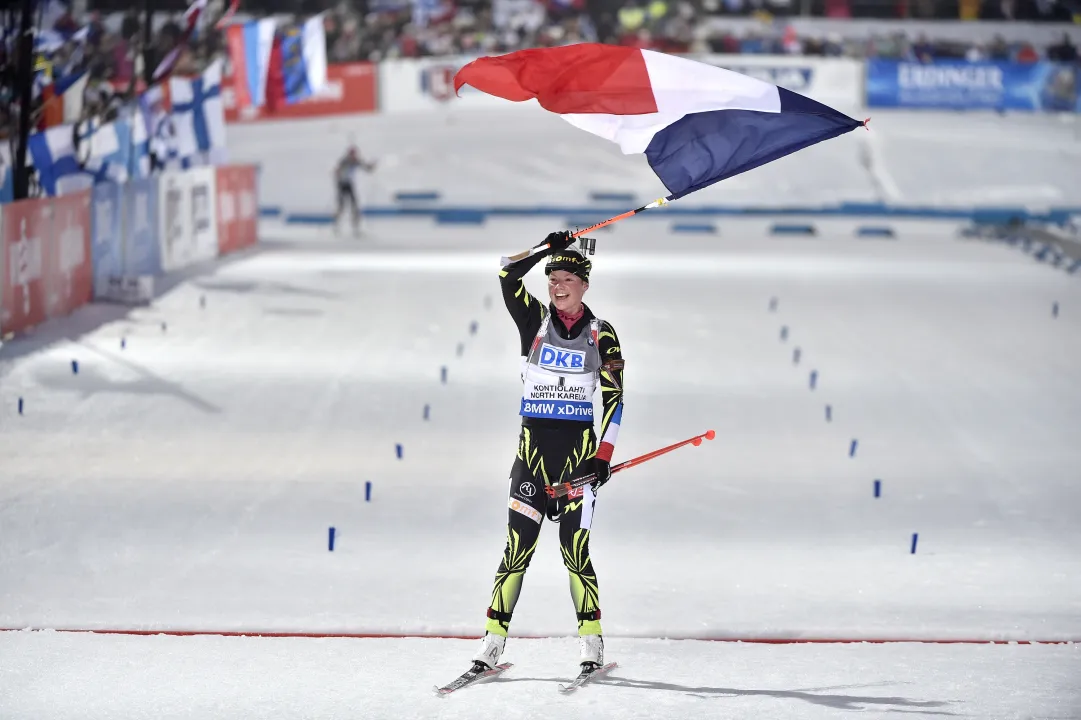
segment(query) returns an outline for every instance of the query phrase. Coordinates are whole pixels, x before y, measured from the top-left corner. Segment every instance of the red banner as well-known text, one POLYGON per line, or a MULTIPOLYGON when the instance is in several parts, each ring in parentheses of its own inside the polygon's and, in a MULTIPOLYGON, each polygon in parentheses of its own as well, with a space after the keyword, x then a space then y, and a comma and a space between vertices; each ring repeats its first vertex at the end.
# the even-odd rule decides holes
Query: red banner
POLYGON ((23 331, 50 318, 64 315, 90 301, 92 294, 92 264, 90 242, 90 192, 86 191, 58 198, 19 201, 5 205, 0 233, 0 246, 5 254, 6 270, 0 280, 0 329, 3 333, 23 331))
POLYGON ((328 66, 328 86, 318 94, 299 103, 291 105, 281 103, 271 111, 267 107, 238 109, 235 94, 232 75, 225 76, 223 83, 223 99, 226 121, 230 123, 284 119, 307 118, 372 112, 376 111, 378 94, 377 83, 378 69, 376 64, 364 62, 333 64, 328 66))
POLYGON ((6 259, 4 276, 0 281, 0 329, 1 333, 20 332, 47 319, 45 303, 45 261, 47 238, 49 227, 49 199, 14 202, 4 205, 1 243, 6 259))
POLYGON ((257 240, 257 225, 258 221, 256 183, 256 168, 252 166, 221 166, 216 169, 218 246, 220 256, 254 245, 257 240))
POLYGON ((49 318, 68 314, 92 299, 93 281, 90 222, 90 190, 52 199, 52 220, 45 266, 46 310, 49 318))

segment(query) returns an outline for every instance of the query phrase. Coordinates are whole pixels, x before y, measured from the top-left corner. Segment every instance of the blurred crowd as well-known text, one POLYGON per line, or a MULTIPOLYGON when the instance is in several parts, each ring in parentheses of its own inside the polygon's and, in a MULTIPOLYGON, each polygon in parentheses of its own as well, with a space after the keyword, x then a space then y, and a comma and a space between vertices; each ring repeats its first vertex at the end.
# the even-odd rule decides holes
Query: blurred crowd
MULTIPOLYGON (((39 127, 51 95, 47 89, 54 83, 85 70, 88 79, 83 97, 83 115, 97 117, 106 122, 114 118, 122 105, 146 86, 141 81, 146 63, 153 68, 182 42, 181 15, 160 17, 147 39, 141 15, 133 10, 105 15, 94 11, 77 18, 65 6, 55 4, 60 11, 43 16, 34 47, 34 86, 32 116, 39 127)), ((17 13, 11 13, 2 30, 3 40, 0 44, 0 139, 10 134, 19 99, 16 90, 16 34, 17 13)), ((224 48, 222 33, 202 32, 184 46, 174 71, 181 74, 196 74, 224 48)))
MULTIPOLYGON (((926 61, 938 58, 1074 60, 1078 51, 1068 38, 1048 48, 1008 42, 1006 32, 985 47, 925 37, 911 38, 902 33, 845 40, 838 35, 800 36, 785 18, 802 8, 833 17, 860 16, 860 0, 482 0, 370 0, 338 2, 326 18, 331 61, 370 60, 462 54, 496 54, 524 48, 591 42, 626 45, 672 53, 787 54, 904 58, 926 61), (725 29, 724 17, 755 18, 754 28, 725 29)), ((1064 0, 1044 0, 1027 4, 1019 0, 976 1, 973 17, 1059 21, 1081 20, 1081 0, 1075 10, 1064 0)), ((904 17, 936 18, 948 4, 924 0, 864 3, 873 10, 902 8, 904 17)), ((964 0, 952 4, 952 17, 957 19, 964 0)))
MULTIPOLYGON (((292 11, 308 15, 324 10, 330 62, 456 55, 498 54, 523 48, 552 46, 583 42, 605 42, 675 53, 773 54, 897 58, 923 62, 945 59, 1078 62, 1078 49, 1067 35, 1047 48, 1008 40, 1008 29, 985 45, 896 33, 857 38, 800 35, 785 18, 796 12, 837 17, 881 16, 884 7, 901 17, 978 17, 1003 20, 1081 20, 1081 0, 840 0, 290 0, 292 11), (724 23, 726 17, 742 17, 740 23, 724 23)), ((74 17, 58 2, 50 3, 60 10, 43 19, 35 55, 35 82, 41 88, 77 69, 89 68, 85 112, 105 117, 139 89, 146 55, 152 68, 182 41, 181 13, 159 12, 147 39, 140 14, 132 11, 74 17)), ((0 138, 9 130, 16 100, 13 49, 15 12, 5 15, 4 40, 0 45, 0 138)), ((223 49, 223 33, 203 29, 183 49, 175 72, 194 75, 223 49)), ((242 11, 259 11, 259 0, 244 0, 242 11)), ((37 93, 35 111, 39 113, 44 94, 37 93)))

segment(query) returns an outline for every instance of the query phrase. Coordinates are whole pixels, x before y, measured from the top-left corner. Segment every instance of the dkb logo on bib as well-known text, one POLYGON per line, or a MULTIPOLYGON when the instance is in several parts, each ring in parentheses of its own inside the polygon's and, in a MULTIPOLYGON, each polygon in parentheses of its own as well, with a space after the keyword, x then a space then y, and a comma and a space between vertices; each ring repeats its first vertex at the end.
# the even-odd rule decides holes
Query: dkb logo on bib
POLYGON ((543 344, 539 361, 539 366, 547 369, 558 370, 584 370, 584 352, 551 347, 547 344, 543 344))

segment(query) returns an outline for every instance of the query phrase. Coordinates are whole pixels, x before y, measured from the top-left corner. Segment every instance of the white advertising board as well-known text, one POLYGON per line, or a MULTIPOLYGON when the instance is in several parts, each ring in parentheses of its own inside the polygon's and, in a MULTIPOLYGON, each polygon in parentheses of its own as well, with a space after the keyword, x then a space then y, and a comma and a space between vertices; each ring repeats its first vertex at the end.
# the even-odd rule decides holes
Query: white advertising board
MULTIPOLYGON (((763 80, 843 110, 864 106, 864 68, 862 61, 846 58, 819 58, 759 55, 710 55, 687 56, 697 61, 715 65, 763 80)), ((472 108, 525 106, 535 103, 514 103, 482 93, 468 86, 462 88, 459 96, 454 96, 453 77, 459 69, 474 58, 460 56, 456 57, 390 60, 379 63, 379 108, 382 113, 397 113, 467 109, 472 108)))
POLYGON ((193 261, 202 261, 216 257, 218 253, 218 245, 216 199, 216 172, 214 167, 202 167, 189 170, 190 214, 190 221, 193 249, 193 261))
POLYGON ((159 206, 160 240, 162 268, 166 273, 195 263, 213 258, 217 255, 217 222, 215 208, 215 173, 213 168, 196 168, 189 170, 163 173, 159 183, 159 206))
POLYGON ((167 273, 184 267, 192 262, 195 254, 190 224, 190 177, 184 172, 164 172, 159 180, 159 212, 161 255, 162 269, 167 273))
POLYGON ((864 106, 863 82, 865 73, 863 61, 847 58, 818 58, 794 56, 760 55, 716 55, 691 55, 694 60, 714 65, 750 76, 811 98, 841 110, 864 106))
POLYGON ((414 59, 388 60, 379 63, 379 111, 383 113, 400 113, 491 107, 505 107, 527 103, 515 103, 482 93, 468 86, 462 88, 459 96, 455 96, 453 77, 460 68, 475 58, 460 56, 414 59))

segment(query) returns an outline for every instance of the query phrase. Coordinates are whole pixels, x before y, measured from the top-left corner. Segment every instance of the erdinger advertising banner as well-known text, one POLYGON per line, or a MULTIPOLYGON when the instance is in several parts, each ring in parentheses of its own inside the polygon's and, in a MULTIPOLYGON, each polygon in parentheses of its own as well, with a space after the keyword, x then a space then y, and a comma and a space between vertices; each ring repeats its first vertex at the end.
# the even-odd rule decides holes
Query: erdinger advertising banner
POLYGON ((927 64, 871 59, 867 64, 867 106, 872 107, 891 107, 970 110, 982 109, 1063 112, 1081 112, 1081 70, 1078 66, 1043 62, 1028 64, 1004 62, 938 62, 927 64))
POLYGON ((295 104, 281 104, 271 112, 265 107, 246 107, 238 110, 232 74, 223 79, 222 95, 226 121, 230 123, 319 117, 348 114, 376 112, 378 94, 377 85, 379 72, 375 64, 365 62, 336 64, 328 66, 328 85, 316 95, 295 104))
POLYGON ((123 276, 157 275, 162 273, 161 246, 158 240, 160 231, 158 213, 159 190, 157 177, 130 181, 124 186, 124 227, 127 240, 124 255, 123 276))
POLYGON ((89 190, 52 199, 51 242, 46 246, 45 265, 46 311, 49 318, 67 314, 91 300, 93 287, 93 267, 91 251, 90 215, 91 197, 89 190))
POLYGON ((121 238, 121 186, 114 182, 105 181, 95 185, 91 192, 92 205, 91 210, 91 240, 95 296, 100 296, 110 277, 121 275, 123 270, 123 244, 121 238))
POLYGON ((217 201, 218 247, 219 255, 225 255, 255 244, 257 237, 256 167, 252 166, 222 166, 217 168, 217 201))
POLYGON ((46 320, 45 256, 50 214, 49 199, 15 201, 5 205, 0 230, 5 272, 0 280, 0 330, 4 333, 22 331, 46 320))

